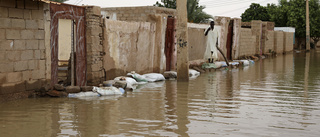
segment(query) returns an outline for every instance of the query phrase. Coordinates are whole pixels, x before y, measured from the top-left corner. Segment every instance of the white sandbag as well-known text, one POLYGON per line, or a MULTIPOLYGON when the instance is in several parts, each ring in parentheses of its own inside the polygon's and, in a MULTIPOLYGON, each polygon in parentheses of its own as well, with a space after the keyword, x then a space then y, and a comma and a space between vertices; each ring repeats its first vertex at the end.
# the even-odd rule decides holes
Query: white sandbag
POLYGON ((126 89, 136 89, 136 85, 139 83, 134 79, 129 77, 116 77, 114 80, 126 81, 127 83, 127 85, 126 89))
POLYGON ((156 73, 149 73, 142 75, 139 74, 134 72, 130 72, 132 73, 127 73, 128 76, 132 76, 136 81, 141 82, 152 82, 161 81, 165 80, 165 78, 162 74, 156 73))
POLYGON ((91 97, 98 97, 101 95, 99 93, 93 92, 82 92, 78 93, 69 93, 68 96, 70 98, 76 98, 91 97))
POLYGON ((193 69, 189 69, 189 77, 191 78, 195 78, 199 76, 200 74, 201 73, 193 69))
POLYGON ((119 89, 115 87, 93 87, 93 92, 96 92, 102 96, 113 95, 120 95, 124 93, 125 92, 124 89, 120 88, 119 89))
POLYGON ((251 63, 247 60, 240 60, 243 64, 243 66, 247 66, 251 63))
POLYGON ((165 78, 162 74, 156 73, 150 73, 142 75, 149 81, 147 82, 149 82, 164 81, 165 79, 165 78))
POLYGON ((234 66, 238 66, 239 64, 239 62, 229 62, 229 65, 234 66))

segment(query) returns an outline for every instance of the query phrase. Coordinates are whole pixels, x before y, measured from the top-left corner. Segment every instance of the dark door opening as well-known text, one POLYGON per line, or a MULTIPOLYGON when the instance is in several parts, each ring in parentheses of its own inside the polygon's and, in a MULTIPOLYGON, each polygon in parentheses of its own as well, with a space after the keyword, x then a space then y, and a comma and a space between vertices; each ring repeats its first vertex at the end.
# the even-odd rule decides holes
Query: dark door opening
POLYGON ((235 21, 231 20, 228 27, 227 43, 226 45, 227 51, 227 58, 228 60, 232 60, 232 51, 233 37, 233 26, 234 22, 235 21))
POLYGON ((175 36, 175 32, 174 34, 175 26, 175 18, 173 17, 168 17, 167 23, 166 34, 165 47, 166 63, 166 71, 170 71, 174 67, 172 63, 174 50, 175 48, 174 49, 175 43, 174 44, 175 36))

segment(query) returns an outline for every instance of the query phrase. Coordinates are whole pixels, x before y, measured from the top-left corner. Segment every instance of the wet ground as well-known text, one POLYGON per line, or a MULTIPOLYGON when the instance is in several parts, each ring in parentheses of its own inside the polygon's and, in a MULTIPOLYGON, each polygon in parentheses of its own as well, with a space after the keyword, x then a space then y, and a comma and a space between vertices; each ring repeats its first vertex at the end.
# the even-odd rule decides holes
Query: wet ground
POLYGON ((21 100, 0 104, 0 137, 25 136, 81 136, 85 137, 106 136, 197 136, 233 136, 237 137, 276 136, 301 136, 316 137, 320 136, 320 52, 308 54, 290 54, 260 61, 248 67, 203 73, 197 79, 186 82, 169 81, 148 85, 143 89, 133 91, 121 96, 77 99, 59 98, 42 98, 21 100))

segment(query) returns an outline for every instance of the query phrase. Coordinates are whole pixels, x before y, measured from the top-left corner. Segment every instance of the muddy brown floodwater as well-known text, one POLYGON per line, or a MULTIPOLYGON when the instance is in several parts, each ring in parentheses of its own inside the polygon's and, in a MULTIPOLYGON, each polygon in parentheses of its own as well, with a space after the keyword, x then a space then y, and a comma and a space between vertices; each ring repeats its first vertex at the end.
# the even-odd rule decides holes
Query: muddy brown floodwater
POLYGON ((294 136, 320 137, 320 52, 313 52, 309 53, 289 54, 259 61, 248 67, 203 73, 197 79, 186 82, 168 81, 146 85, 142 89, 133 91, 121 96, 114 96, 78 99, 60 98, 42 98, 19 100, 0 104, 0 137, 6 137, 20 136, 25 137, 78 136, 86 137, 107 136, 180 136, 184 137, 191 136, 197 137, 202 136, 227 136, 242 137, 273 136, 277 137, 294 136))

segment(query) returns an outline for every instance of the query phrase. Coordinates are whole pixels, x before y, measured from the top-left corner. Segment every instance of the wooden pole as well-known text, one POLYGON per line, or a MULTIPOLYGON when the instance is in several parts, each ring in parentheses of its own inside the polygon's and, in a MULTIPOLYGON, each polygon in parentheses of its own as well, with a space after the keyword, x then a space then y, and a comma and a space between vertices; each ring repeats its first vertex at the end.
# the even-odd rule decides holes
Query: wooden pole
POLYGON ((306 51, 310 51, 310 33, 309 18, 309 2, 308 1, 310 0, 306 0, 306 51))
POLYGON ((187 20, 187 0, 177 0, 177 16, 178 20, 177 31, 177 80, 180 81, 188 81, 189 79, 189 62, 188 44, 187 40, 188 40, 187 20))
POLYGON ((71 33, 71 86, 75 86, 75 79, 74 75, 75 77, 74 72, 75 74, 74 69, 75 62, 74 57, 74 51, 75 41, 74 37, 75 39, 74 34, 75 34, 74 31, 74 20, 72 20, 71 23, 71 30, 72 28, 71 33))

